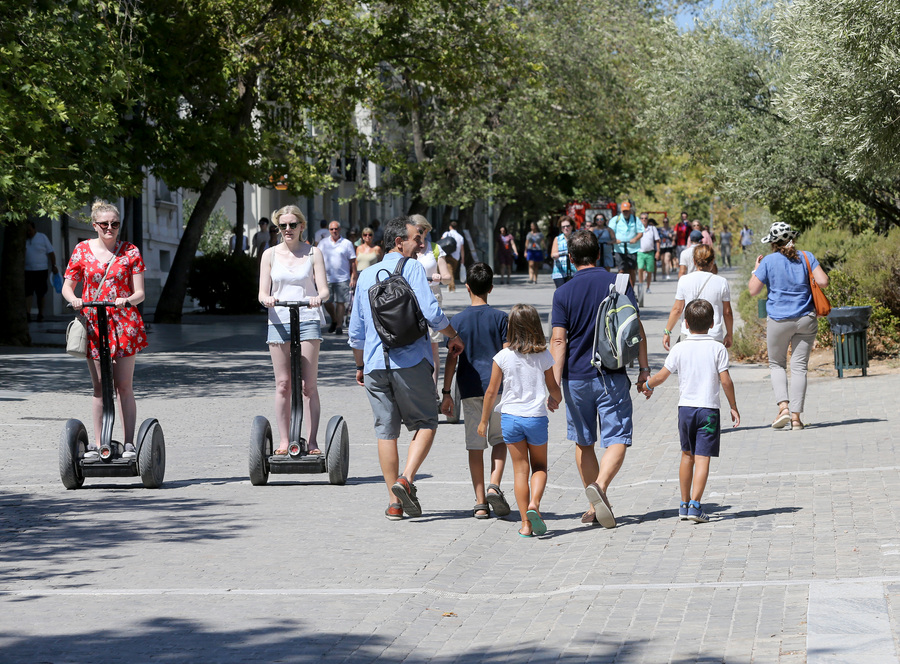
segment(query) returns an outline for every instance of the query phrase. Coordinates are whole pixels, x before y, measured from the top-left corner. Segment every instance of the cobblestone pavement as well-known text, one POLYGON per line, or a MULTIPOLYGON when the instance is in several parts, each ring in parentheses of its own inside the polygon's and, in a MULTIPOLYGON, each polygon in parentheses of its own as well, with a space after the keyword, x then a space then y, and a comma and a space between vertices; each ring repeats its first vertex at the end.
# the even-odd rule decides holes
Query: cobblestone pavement
MULTIPOLYGON (((273 381, 260 318, 201 319, 203 324, 152 327, 150 352, 140 355, 135 376, 140 418, 158 417, 166 433, 167 477, 162 490, 145 490, 136 479, 88 479, 81 490, 65 491, 58 478, 57 445, 66 418, 89 419, 89 380, 83 363, 48 347, 27 352, 0 349, 0 662, 360 662, 376 660, 418 662, 895 662, 900 604, 900 458, 896 420, 900 376, 811 378, 805 431, 773 431, 768 425, 775 412, 766 366, 733 366, 743 426, 724 433, 721 459, 714 461, 704 505, 713 518, 706 526, 677 520, 677 381, 670 380, 648 401, 636 397, 636 442, 609 494, 619 525, 614 531, 582 526, 579 517, 587 507, 565 431, 564 412, 551 415, 549 484, 543 504, 549 535, 528 541, 517 536, 517 511, 506 519, 474 520, 462 425, 442 425, 417 483, 424 516, 389 523, 367 399, 353 381, 353 361, 342 337, 325 340, 321 363, 322 419, 344 414, 351 433, 350 479, 346 486, 330 486, 325 475, 273 476, 265 488, 249 485, 247 455, 251 418, 273 413, 273 381)), ((655 368, 663 361, 660 335, 676 283, 662 281, 647 296, 644 314, 655 368)), ((519 276, 512 286, 497 286, 491 300, 500 307, 528 301, 548 313, 553 286, 528 287, 519 276)), ((467 303, 461 291, 444 298, 451 312, 467 303)), ((512 500, 511 471, 502 482, 512 500)))

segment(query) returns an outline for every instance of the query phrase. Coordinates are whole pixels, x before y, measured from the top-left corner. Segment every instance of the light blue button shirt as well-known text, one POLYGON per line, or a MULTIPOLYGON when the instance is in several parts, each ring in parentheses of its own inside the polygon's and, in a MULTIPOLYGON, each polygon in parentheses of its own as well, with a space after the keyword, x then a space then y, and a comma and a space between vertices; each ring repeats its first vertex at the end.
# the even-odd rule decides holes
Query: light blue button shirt
POLYGON ((627 241, 615 244, 614 251, 621 254, 627 253, 631 254, 639 252, 639 241, 633 241, 633 239, 639 232, 639 223, 635 215, 632 212, 628 218, 621 214, 614 217, 608 223, 618 241, 627 241))
MULTIPOLYGON (((368 292, 378 279, 384 280, 393 272, 398 261, 404 257, 399 251, 393 251, 386 254, 382 261, 363 270, 358 277, 348 333, 350 348, 363 350, 365 373, 380 369, 385 369, 384 350, 372 318, 368 292)), ((403 275, 413 289, 425 320, 433 330, 445 329, 450 323, 437 301, 431 289, 424 269, 418 261, 412 258, 404 266, 403 275)), ((434 366, 430 337, 426 334, 415 342, 407 346, 389 349, 390 367, 394 369, 415 367, 424 359, 434 366)))

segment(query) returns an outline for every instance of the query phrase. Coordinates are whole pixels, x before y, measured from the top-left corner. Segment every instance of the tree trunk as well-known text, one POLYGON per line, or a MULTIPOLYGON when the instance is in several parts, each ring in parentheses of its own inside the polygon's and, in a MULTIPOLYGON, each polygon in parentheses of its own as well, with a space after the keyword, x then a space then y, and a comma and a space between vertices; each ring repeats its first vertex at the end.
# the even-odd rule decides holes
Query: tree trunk
POLYGON ((27 313, 25 307, 25 288, 24 279, 26 227, 25 223, 15 224, 8 223, 3 228, 3 242, 2 271, 0 271, 0 281, 4 285, 0 290, 0 345, 15 346, 31 346, 31 340, 27 322, 27 313))
POLYGON ((244 184, 241 180, 234 184, 236 203, 236 207, 235 212, 236 216, 235 235, 235 244, 233 254, 238 255, 244 253, 243 248, 244 226, 244 184))
POLYGON ((187 293, 188 280, 193 259, 198 248, 203 230, 220 197, 228 185, 228 179, 217 167, 210 175, 201 192, 181 239, 155 311, 154 322, 159 323, 179 323, 181 319, 183 303, 187 293))
POLYGON ((426 215, 429 207, 418 194, 413 196, 406 215, 420 214, 424 216, 426 215))
MULTIPOLYGON (((472 207, 467 208, 462 208, 459 210, 458 223, 458 229, 463 236, 465 237, 463 230, 471 227, 474 211, 472 207)), ((475 261, 473 257, 471 247, 467 244, 464 259, 464 263, 468 269, 475 261)), ((472 240, 474 244, 477 239, 473 234, 472 240)), ((481 256, 480 259, 484 260, 485 256, 481 256)))

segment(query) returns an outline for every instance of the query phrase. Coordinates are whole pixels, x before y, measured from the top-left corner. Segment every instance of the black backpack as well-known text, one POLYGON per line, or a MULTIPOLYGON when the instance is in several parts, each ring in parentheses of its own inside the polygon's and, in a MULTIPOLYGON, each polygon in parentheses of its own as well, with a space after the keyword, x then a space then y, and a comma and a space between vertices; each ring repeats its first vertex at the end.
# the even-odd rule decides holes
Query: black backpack
MULTIPOLYGON (((386 356, 389 348, 408 346, 424 336, 427 330, 427 325, 412 287, 402 275, 403 267, 410 258, 404 257, 398 263, 393 274, 382 268, 376 274, 376 283, 368 289, 368 294, 374 325, 383 345, 386 356), (380 280, 381 272, 388 272, 388 278, 380 280)), ((389 367, 386 357, 386 369, 389 367)))

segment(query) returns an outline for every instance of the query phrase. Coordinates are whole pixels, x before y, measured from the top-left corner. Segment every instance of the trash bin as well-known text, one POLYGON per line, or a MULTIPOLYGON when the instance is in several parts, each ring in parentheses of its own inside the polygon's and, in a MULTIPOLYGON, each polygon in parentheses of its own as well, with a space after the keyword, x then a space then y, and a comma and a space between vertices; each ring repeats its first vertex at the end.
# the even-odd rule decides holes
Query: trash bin
POLYGON ((844 369, 861 369, 863 377, 867 375, 868 360, 866 332, 872 308, 867 305, 857 307, 837 307, 832 309, 828 316, 830 327, 833 334, 834 360, 839 378, 842 378, 844 369))

